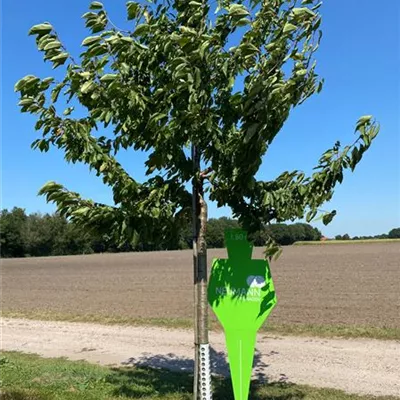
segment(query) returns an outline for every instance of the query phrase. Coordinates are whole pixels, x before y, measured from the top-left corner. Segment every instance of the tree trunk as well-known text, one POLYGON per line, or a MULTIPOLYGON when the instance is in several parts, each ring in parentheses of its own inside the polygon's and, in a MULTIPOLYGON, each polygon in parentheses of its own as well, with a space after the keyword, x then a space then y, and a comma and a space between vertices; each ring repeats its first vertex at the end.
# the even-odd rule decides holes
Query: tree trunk
POLYGON ((192 152, 195 173, 195 177, 193 181, 193 203, 192 207, 193 225, 193 255, 194 277, 194 328, 195 360, 194 377, 193 400, 211 400, 211 392, 208 332, 208 312, 207 289, 207 256, 206 235, 207 213, 207 205, 204 198, 203 182, 199 175, 200 169, 200 158, 197 149, 193 145, 192 152))

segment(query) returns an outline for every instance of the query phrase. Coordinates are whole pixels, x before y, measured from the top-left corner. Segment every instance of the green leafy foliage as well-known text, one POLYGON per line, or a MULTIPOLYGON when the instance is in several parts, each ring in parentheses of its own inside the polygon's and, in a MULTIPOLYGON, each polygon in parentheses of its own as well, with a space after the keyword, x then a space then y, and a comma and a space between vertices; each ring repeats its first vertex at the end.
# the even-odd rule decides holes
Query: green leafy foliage
MULTIPOLYGON (((62 82, 46 81, 31 75, 18 81, 14 89, 19 92, 21 111, 37 115, 36 129, 43 135, 32 146, 46 152, 52 145, 64 151, 66 161, 86 163, 113 191, 114 205, 110 206, 87 200, 55 183, 48 183, 40 192, 50 201, 56 203, 59 212, 88 229, 109 233, 122 245, 134 242, 138 236, 150 240, 156 236, 168 240, 190 221, 191 195, 185 188, 193 179, 207 185, 210 200, 231 208, 233 215, 245 229, 255 232, 267 224, 306 218, 308 222, 318 217, 320 206, 331 199, 336 185, 342 183, 345 169, 354 170, 378 133, 379 127, 370 116, 361 117, 356 125, 357 137, 353 145, 342 147, 339 142, 323 154, 312 175, 307 177, 302 171, 285 172, 269 182, 254 179, 263 158, 293 109, 321 90, 323 81, 317 74, 314 56, 321 40, 319 2, 312 0, 303 1, 300 6, 295 0, 247 1, 238 3, 228 0, 214 2, 203 0, 186 2, 176 1, 141 4, 130 0, 126 5, 128 19, 132 21, 130 32, 120 31, 110 21, 102 3, 92 2, 83 19, 91 34, 82 41, 84 50, 77 61, 69 55, 52 26, 47 23, 36 25, 29 32, 35 36, 38 49, 54 68, 63 66, 65 73, 62 82), (115 153, 128 148, 148 152, 147 169, 148 181, 140 183, 130 176, 116 160, 115 153), (193 161, 187 150, 192 143, 198 148, 204 171, 193 170, 193 161), (75 118, 71 108, 63 114, 58 105, 66 101, 80 105, 83 117, 75 118), (112 135, 100 136, 96 133, 107 127, 112 128, 112 135), (240 91, 235 84, 240 78, 244 83, 240 91), (213 10, 217 16, 210 19, 213 10)), ((330 212, 319 217, 328 224, 336 213, 330 212)), ((272 241, 267 254, 272 255, 278 252, 272 241)))

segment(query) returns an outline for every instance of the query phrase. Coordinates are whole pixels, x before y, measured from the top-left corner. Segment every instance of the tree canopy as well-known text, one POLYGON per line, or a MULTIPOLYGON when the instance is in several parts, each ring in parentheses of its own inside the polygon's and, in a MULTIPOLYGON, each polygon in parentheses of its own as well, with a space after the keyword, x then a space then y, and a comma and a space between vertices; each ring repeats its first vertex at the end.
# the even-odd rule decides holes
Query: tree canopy
POLYGON ((400 238, 400 228, 394 228, 388 233, 388 237, 391 238, 400 238))
MULTIPOLYGON (((215 2, 174 0, 143 4, 132 1, 127 2, 127 18, 133 23, 130 32, 116 28, 100 1, 91 2, 90 11, 82 15, 91 34, 83 40, 79 59, 70 54, 50 23, 37 24, 28 32, 35 37, 38 48, 53 68, 64 68, 65 74, 61 81, 29 75, 17 82, 15 89, 21 96, 21 111, 37 115, 36 129, 42 132, 42 138, 35 140, 32 146, 46 152, 52 146, 62 149, 68 162, 83 162, 96 172, 113 191, 114 205, 105 205, 87 199, 55 182, 49 182, 39 191, 50 201, 55 202, 60 213, 91 229, 112 233, 121 244, 133 241, 138 234, 149 239, 155 234, 171 238, 189 219, 192 201, 186 185, 192 180, 206 182, 210 200, 221 206, 229 206, 244 228, 254 231, 271 221, 280 222, 305 218, 309 222, 315 218, 321 205, 332 198, 335 185, 342 182, 344 170, 355 168, 379 131, 371 116, 362 116, 356 125, 357 138, 352 145, 343 147, 338 142, 323 154, 310 177, 300 170, 284 172, 272 181, 257 180, 255 176, 268 149, 289 115, 290 110, 321 90, 323 81, 318 77, 314 57, 321 40, 319 2, 283 0, 234 2, 227 0, 215 2), (114 156, 121 150, 130 148, 147 152, 147 181, 139 182, 127 173, 114 156), (188 149, 194 144, 200 150, 199 157, 203 169, 193 169, 193 157, 188 149)), ((322 214, 323 223, 329 223, 337 211, 322 214)))

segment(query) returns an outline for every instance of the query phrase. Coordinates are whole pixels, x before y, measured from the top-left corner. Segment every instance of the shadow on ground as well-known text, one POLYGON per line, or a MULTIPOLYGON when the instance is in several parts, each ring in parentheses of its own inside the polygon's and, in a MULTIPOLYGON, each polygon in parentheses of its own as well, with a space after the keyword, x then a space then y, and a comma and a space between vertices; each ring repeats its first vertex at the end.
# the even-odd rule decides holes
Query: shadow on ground
MULTIPOLYGON (((192 395, 193 376, 183 372, 170 371, 162 369, 157 369, 145 366, 137 368, 114 368, 112 377, 107 381, 113 384, 116 388, 113 395, 131 398, 154 398, 151 396, 158 396, 155 398, 169 398, 168 396, 180 394, 179 399, 191 400, 192 395)), ((262 383, 253 381, 252 384, 249 398, 253 400, 300 400, 305 398, 305 394, 295 385, 285 382, 262 383)), ((233 395, 231 382, 229 378, 219 377, 213 377, 213 400, 233 400, 233 395)))
MULTIPOLYGON (((192 374, 194 363, 192 359, 177 356, 173 354, 165 355, 144 355, 138 358, 131 358, 124 362, 125 368, 113 368, 109 382, 118 387, 113 395, 134 398, 149 396, 157 394, 161 397, 175 393, 180 393, 184 399, 191 399, 193 380, 192 374), (146 382, 146 387, 142 386, 146 382)), ((258 400, 302 400, 305 396, 299 388, 287 381, 287 377, 283 375, 279 382, 270 383, 263 371, 269 366, 261 360, 261 355, 257 350, 254 357, 253 380, 249 399, 258 400)), ((213 400, 233 400, 232 384, 229 378, 229 366, 224 352, 218 352, 210 348, 211 369, 213 374, 213 400)))
MULTIPOLYGON (((3 387, 0 394, 0 399, 8 400, 83 400, 141 399, 146 400, 192 400, 193 368, 193 361, 173 354, 153 356, 145 355, 136 359, 132 358, 126 361, 122 367, 103 367, 85 362, 74 362, 63 359, 43 359, 36 355, 27 355, 10 353, 4 359, 4 369, 6 373, 3 387)), ((305 400, 307 396, 307 389, 289 383, 284 375, 279 382, 268 382, 268 378, 262 374, 269 366, 261 361, 261 355, 256 351, 254 362, 255 378, 252 383, 249 399, 254 400, 305 400)), ((233 400, 232 386, 229 377, 229 367, 224 353, 218 353, 212 349, 211 354, 213 375, 213 400, 233 400), (215 375, 216 372, 227 375, 215 375)), ((325 397, 315 397, 320 400, 325 397)))
MULTIPOLYGON (((166 369, 173 371, 191 373, 194 368, 194 362, 192 359, 181 357, 171 353, 166 355, 154 355, 145 353, 142 357, 132 357, 121 363, 126 366, 141 366, 166 369)), ((229 370, 229 365, 224 352, 218 352, 211 347, 210 348, 211 371, 213 375, 228 377, 230 375, 229 370)), ((270 366, 262 361, 260 352, 257 349, 255 352, 253 366, 253 378, 260 382, 267 383, 268 379, 264 372, 270 366)), ((288 379, 283 374, 280 381, 285 381, 288 379)))
POLYGON ((47 394, 38 393, 32 390, 21 389, 9 390, 5 389, 7 390, 2 390, 0 393, 0 399, 3 400, 54 400, 52 399, 54 398, 47 394))

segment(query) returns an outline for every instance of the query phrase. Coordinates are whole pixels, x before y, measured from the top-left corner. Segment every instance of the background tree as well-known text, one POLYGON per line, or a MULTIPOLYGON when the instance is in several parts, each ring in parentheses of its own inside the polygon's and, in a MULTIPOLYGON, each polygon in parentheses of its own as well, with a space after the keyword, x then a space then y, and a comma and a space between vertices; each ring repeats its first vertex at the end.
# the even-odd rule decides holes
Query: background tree
MULTIPOLYGON (((156 237, 150 242, 146 242, 137 234, 133 241, 120 246, 108 235, 95 235, 87 232, 64 216, 57 214, 45 214, 35 213, 27 215, 23 209, 16 207, 11 211, 2 210, 0 216, 1 250, 2 257, 32 257, 97 253, 132 252, 142 251, 188 249, 192 244, 192 235, 189 223, 179 231, 178 235, 167 241, 161 241, 156 237)), ((270 224, 249 235, 255 246, 263 246, 270 237, 279 245, 288 245, 300 240, 310 241, 320 240, 321 234, 319 230, 307 224, 270 224), (301 227, 299 236, 297 226, 301 227), (285 236, 279 233, 285 231, 285 236)), ((208 247, 215 248, 224 248, 224 233, 226 229, 242 228, 237 220, 225 217, 209 219, 206 238, 208 247)), ((388 235, 379 235, 379 237, 388 235)))
MULTIPOLYGON (((61 81, 29 75, 19 81, 14 88, 21 93, 20 110, 37 115, 36 129, 44 135, 32 144, 44 152, 52 145, 64 150, 67 162, 85 162, 112 188, 114 205, 101 204, 86 199, 54 182, 47 183, 39 192, 57 204, 58 211, 84 227, 113 235, 121 245, 134 240, 138 233, 147 240, 159 236, 167 241, 193 216, 194 281, 195 285, 195 331, 196 363, 194 397, 198 395, 198 350, 200 344, 208 344, 206 289, 207 285, 206 234, 207 206, 205 193, 220 206, 230 206, 234 217, 250 232, 273 220, 280 222, 305 217, 309 222, 315 217, 321 204, 331 199, 336 183, 342 182, 344 169, 354 169, 378 132, 371 116, 362 117, 356 125, 357 139, 354 144, 343 148, 337 143, 321 157, 312 176, 307 177, 302 171, 284 172, 273 181, 259 181, 254 178, 265 153, 288 117, 291 109, 322 89, 322 82, 318 78, 314 56, 321 39, 319 5, 315 0, 303 0, 300 5, 294 0, 207 1, 167 0, 144 5, 133 1, 127 3, 128 20, 132 20, 132 31, 123 31, 114 26, 100 1, 91 3, 89 12, 83 15, 91 34, 81 42, 84 49, 78 60, 69 54, 50 23, 37 24, 30 31, 45 59, 56 68, 64 65, 65 75, 61 81), (148 157, 146 162, 148 181, 139 183, 116 161, 115 155, 121 148, 147 151, 148 157), (74 107, 79 107, 79 114, 74 118, 74 107), (192 194, 186 189, 191 181, 192 194), (70 103, 63 112, 65 102, 70 103)), ((277 253, 277 247, 269 243, 267 257, 277 253)), ((336 212, 323 215, 323 222, 328 224, 336 212)))
MULTIPOLYGON (((24 209, 15 207, 12 211, 2 210, 0 216, 0 225, 1 257, 18 257, 41 256, 62 255, 85 254, 92 253, 94 248, 91 236, 84 232, 77 226, 67 221, 67 219, 56 214, 53 215, 36 213, 27 215, 24 209)), ((103 240, 99 238, 96 240, 103 240)))
POLYGON ((400 238, 400 228, 395 228, 393 229, 388 233, 388 237, 391 238, 400 238))
POLYGON ((1 257, 23 257, 25 252, 24 241, 24 233, 26 218, 25 210, 21 208, 15 207, 10 212, 7 210, 2 210, 0 216, 0 245, 1 257))
POLYGON ((207 233, 206 237, 207 241, 207 246, 213 248, 220 248, 224 247, 224 233, 226 229, 233 229, 235 228, 239 230, 240 226, 237 220, 230 219, 226 217, 222 217, 218 219, 213 218, 208 220, 207 227, 207 233))
POLYGON ((337 240, 351 240, 351 239, 349 235, 350 234, 345 233, 347 234, 341 235, 336 235, 335 238, 337 240))

